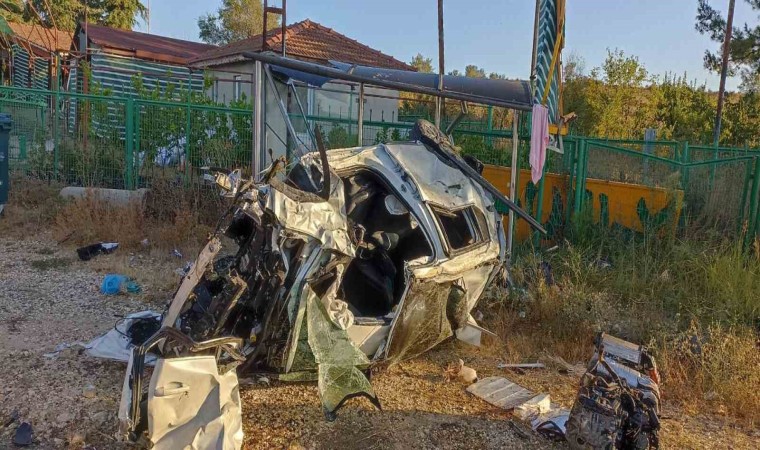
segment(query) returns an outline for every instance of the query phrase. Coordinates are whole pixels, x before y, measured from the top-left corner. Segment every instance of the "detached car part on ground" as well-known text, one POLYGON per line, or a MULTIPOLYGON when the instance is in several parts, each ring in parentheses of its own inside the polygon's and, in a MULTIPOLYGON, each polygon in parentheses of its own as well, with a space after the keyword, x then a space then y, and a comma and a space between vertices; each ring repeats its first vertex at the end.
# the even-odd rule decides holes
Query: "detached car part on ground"
POLYGON ((234 371, 278 373, 281 380, 317 380, 324 412, 330 420, 347 399, 361 395, 381 407, 368 378, 371 369, 419 355, 453 335, 478 344, 481 330, 470 314, 488 284, 506 273, 505 240, 501 215, 495 205, 500 200, 540 231, 542 227, 480 176, 477 161, 466 162, 455 153, 447 139, 431 124, 420 120, 412 133, 415 141, 336 150, 307 153, 280 180, 276 174, 285 161, 275 161, 260 183, 242 180, 235 173, 217 175, 217 181, 234 199, 223 230, 212 237, 188 272, 164 316, 161 330, 133 353, 125 381, 120 413, 122 429, 133 441, 146 435, 156 448, 203 448, 213 441, 215 448, 237 448, 242 437, 239 419, 223 419, 241 408, 234 371), (143 384, 145 360, 148 349, 160 355, 148 387, 143 384), (235 242, 237 248, 222 250, 220 233, 235 242), (205 420, 214 426, 198 427, 205 420))
POLYGON ((606 334, 602 333, 595 340, 596 350, 581 381, 579 392, 566 424, 566 437, 571 449, 584 450, 605 450, 609 449, 642 450, 659 448, 660 378, 655 361, 645 348, 606 334))

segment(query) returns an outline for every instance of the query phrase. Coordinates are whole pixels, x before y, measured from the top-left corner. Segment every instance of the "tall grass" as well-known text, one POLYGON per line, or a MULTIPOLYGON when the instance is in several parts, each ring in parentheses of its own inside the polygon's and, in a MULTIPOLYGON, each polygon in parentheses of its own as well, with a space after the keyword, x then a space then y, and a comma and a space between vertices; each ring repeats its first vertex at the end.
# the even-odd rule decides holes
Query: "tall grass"
POLYGON ((73 244, 88 244, 101 241, 112 241, 119 242, 122 248, 138 248, 146 238, 153 248, 175 248, 193 253, 207 237, 219 216, 223 206, 218 196, 212 191, 191 190, 168 182, 155 182, 144 202, 135 202, 124 205, 115 205, 102 200, 95 191, 90 191, 82 198, 68 202, 62 206, 52 221, 53 236, 60 241, 65 240, 73 244))

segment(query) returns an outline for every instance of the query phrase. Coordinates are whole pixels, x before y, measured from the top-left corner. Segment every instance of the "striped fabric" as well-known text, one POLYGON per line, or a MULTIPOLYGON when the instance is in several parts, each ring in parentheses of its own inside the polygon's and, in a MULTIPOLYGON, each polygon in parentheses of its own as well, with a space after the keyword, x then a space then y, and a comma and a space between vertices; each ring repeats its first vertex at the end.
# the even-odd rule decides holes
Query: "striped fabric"
MULTIPOLYGON (((551 67, 552 57, 557 36, 557 4, 559 0, 540 0, 539 13, 539 27, 537 53, 536 68, 536 80, 535 101, 541 102, 551 67)), ((549 121, 554 124, 558 123, 559 109, 559 64, 557 63, 555 68, 555 72, 551 82, 549 93, 547 100, 547 106, 549 110, 549 121)))

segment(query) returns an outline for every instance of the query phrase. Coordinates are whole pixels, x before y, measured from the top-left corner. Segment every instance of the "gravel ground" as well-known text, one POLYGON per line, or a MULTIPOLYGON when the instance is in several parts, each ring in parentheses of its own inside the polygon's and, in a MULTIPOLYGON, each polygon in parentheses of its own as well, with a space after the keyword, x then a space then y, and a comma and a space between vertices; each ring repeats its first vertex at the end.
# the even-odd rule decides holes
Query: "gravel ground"
MULTIPOLYGON (((61 248, 48 239, 15 241, 3 237, 0 241, 0 401, 0 448, 10 448, 17 422, 4 426, 13 414, 33 425, 37 449, 109 449, 132 448, 115 441, 116 417, 125 364, 88 357, 75 348, 64 350, 55 357, 44 356, 63 343, 85 342, 110 329, 119 316, 149 308, 160 309, 153 302, 155 295, 105 297, 98 292, 104 271, 112 261, 114 270, 123 267, 124 255, 105 255, 90 263, 79 262, 72 248, 61 248)), ((505 373, 497 370, 498 352, 494 347, 480 350, 452 341, 423 356, 374 375, 372 381, 384 409, 378 412, 365 400, 355 399, 340 411, 335 422, 324 421, 315 384, 267 383, 256 378, 241 381, 246 449, 290 448, 406 449, 411 448, 469 449, 474 448, 564 448, 536 436, 506 412, 465 393, 463 384, 443 380, 442 367, 460 357, 482 377, 505 373)), ((704 420, 670 408, 664 421, 663 448, 752 448, 757 438, 712 419, 704 420)), ((506 376, 536 391, 546 391, 568 407, 578 386, 576 377, 546 370, 506 376)), ((145 264, 144 286, 159 271, 173 271, 178 262, 145 264)))

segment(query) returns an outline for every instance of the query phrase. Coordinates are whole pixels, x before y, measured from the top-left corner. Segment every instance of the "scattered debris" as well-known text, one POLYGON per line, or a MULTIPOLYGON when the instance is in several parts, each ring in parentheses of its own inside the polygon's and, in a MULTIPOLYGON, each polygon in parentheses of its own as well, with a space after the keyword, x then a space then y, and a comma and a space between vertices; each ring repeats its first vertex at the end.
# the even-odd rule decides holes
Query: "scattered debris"
POLYGON ((150 244, 150 243, 149 239, 146 238, 141 241, 141 245, 144 247, 148 247, 150 244))
POLYGON ((175 328, 162 328, 143 344, 135 349, 129 361, 118 414, 121 432, 127 434, 136 429, 144 430, 147 438, 155 450, 165 450, 189 448, 213 448, 223 450, 240 450, 243 440, 241 404, 235 367, 246 358, 237 349, 243 344, 241 339, 229 337, 196 343, 175 328), (142 375, 146 356, 155 346, 171 344, 171 350, 165 353, 166 357, 158 358, 151 376, 148 393, 142 387, 142 375), (181 351, 186 354, 178 357, 169 355, 175 355, 181 351), (141 407, 144 401, 148 410, 141 407))
POLYGON ((572 449, 602 448, 624 448, 638 450, 659 448, 660 408, 659 375, 654 360, 645 348, 606 334, 602 333, 595 340, 596 349, 588 368, 581 380, 581 386, 567 422, 567 439, 572 449))
POLYGON ((527 420, 544 413, 548 412, 551 408, 551 399, 549 394, 538 394, 536 396, 521 404, 516 406, 514 410, 516 416, 522 420, 527 420))
POLYGON ((182 253, 177 249, 175 248, 172 253, 173 255, 174 256, 180 259, 184 258, 183 257, 182 253))
MULTIPOLYGON (((141 345, 160 328, 161 314, 151 311, 144 311, 128 315, 117 322, 113 328, 103 335, 84 345, 86 354, 93 357, 109 359, 128 362, 135 346, 141 345)), ((154 357, 148 355, 146 359, 146 364, 154 363, 154 357)))
POLYGON ((502 369, 543 369, 547 367, 542 363, 537 362, 535 363, 519 363, 513 364, 501 363, 497 365, 497 368, 502 369))
POLYGON ((543 279, 546 286, 553 286, 555 283, 552 271, 551 265, 546 261, 542 261, 539 266, 539 268, 543 276, 543 279))
POLYGON ((79 248, 77 250, 78 257, 83 261, 87 261, 98 255, 103 254, 110 254, 118 248, 119 244, 117 243, 108 243, 103 242, 79 248))
POLYGON ((564 375, 570 375, 580 377, 586 372, 586 366, 582 364, 576 364, 574 365, 569 363, 561 357, 548 355, 544 357, 555 365, 559 367, 558 372, 564 375))
POLYGON ((83 396, 86 398, 91 399, 96 397, 96 389, 94 385, 90 384, 89 384, 84 388, 83 392, 83 396))
POLYGON ((58 344, 55 348, 53 352, 43 354, 43 356, 47 358, 54 359, 58 357, 60 353, 66 350, 79 347, 85 347, 84 343, 78 341, 73 343, 64 343, 58 344))
POLYGON ((534 393, 518 385, 503 377, 487 377, 467 387, 467 391, 493 405, 508 410, 510 410, 534 397, 534 393))
POLYGON ((123 275, 115 274, 107 274, 104 278, 101 287, 101 293, 107 295, 115 295, 124 292, 135 294, 139 294, 141 291, 141 287, 132 279, 123 275))
POLYGON ((477 372, 473 369, 464 365, 463 359, 460 359, 456 362, 450 363, 444 371, 444 377, 447 382, 455 379, 469 384, 477 381, 477 372))
POLYGON ((535 417, 531 422, 533 430, 550 440, 559 441, 564 441, 566 437, 567 422, 570 414, 568 410, 560 407, 553 403, 551 409, 535 417))
POLYGON ((595 260, 591 263, 591 267, 603 270, 609 269, 613 267, 612 263, 609 259, 605 257, 602 257, 595 260))
POLYGON ((33 432, 31 424, 27 422, 23 422, 17 428, 13 438, 13 444, 17 446, 28 446, 33 443, 32 434, 33 432))

